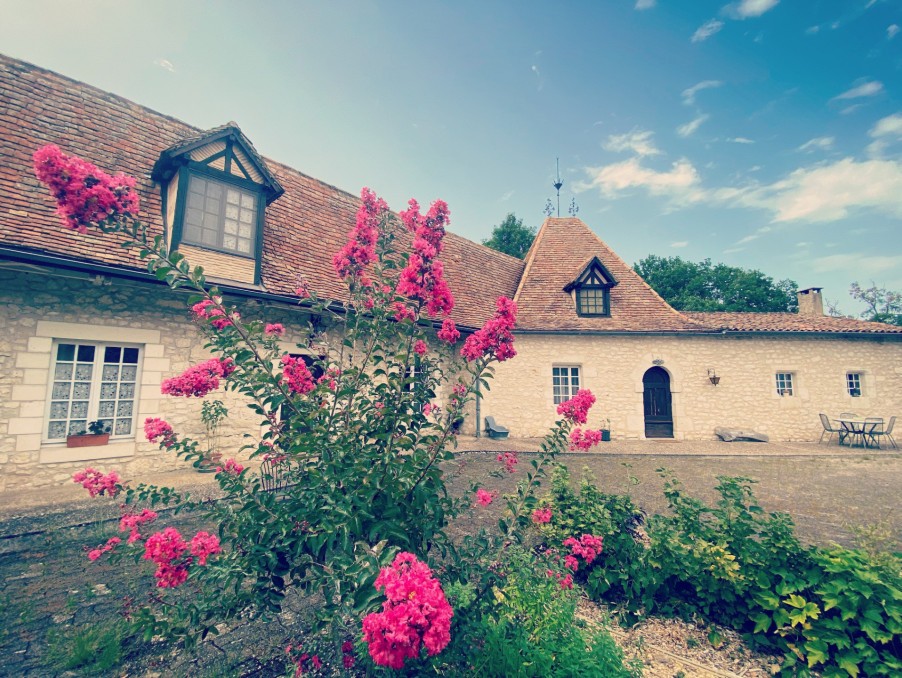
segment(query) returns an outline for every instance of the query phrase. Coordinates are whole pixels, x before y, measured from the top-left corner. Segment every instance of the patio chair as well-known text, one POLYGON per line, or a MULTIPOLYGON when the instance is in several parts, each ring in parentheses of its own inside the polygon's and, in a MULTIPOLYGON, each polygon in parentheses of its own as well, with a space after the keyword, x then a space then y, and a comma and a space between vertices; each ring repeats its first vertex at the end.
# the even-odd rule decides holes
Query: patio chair
POLYGON ((288 463, 283 460, 277 460, 267 459, 262 462, 260 469, 260 473, 261 483, 264 491, 269 492, 278 493, 285 489, 288 485, 288 463))
POLYGON ((875 430, 873 433, 873 437, 878 447, 880 446, 880 438, 883 437, 887 438, 892 445, 894 449, 899 449, 892 435, 893 428, 896 420, 896 416, 891 416, 885 428, 881 427, 880 430, 875 430))
POLYGON ((883 431, 884 418, 880 417, 865 417, 865 425, 863 428, 863 435, 867 440, 867 442, 879 447, 879 443, 877 441, 876 434, 883 431))
POLYGON ((830 420, 826 414, 820 412, 819 416, 823 427, 823 431, 818 442, 821 443, 825 434, 829 433, 827 442, 829 443, 834 433, 838 434, 838 440, 841 445, 847 432, 843 427, 833 428, 830 420))
POLYGON ((840 419, 859 419, 860 415, 856 413, 852 412, 842 412, 839 416, 840 419))
POLYGON ((496 423, 493 416, 485 416, 485 427, 487 435, 491 438, 506 439, 509 434, 509 429, 496 423))

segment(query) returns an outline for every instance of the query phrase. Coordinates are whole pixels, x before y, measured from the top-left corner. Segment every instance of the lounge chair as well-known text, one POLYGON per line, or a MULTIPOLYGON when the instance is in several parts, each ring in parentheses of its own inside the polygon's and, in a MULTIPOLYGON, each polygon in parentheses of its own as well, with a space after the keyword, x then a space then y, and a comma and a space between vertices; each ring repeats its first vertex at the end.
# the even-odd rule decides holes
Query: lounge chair
POLYGON ((496 423, 493 416, 485 416, 485 429, 488 437, 493 438, 504 439, 509 436, 509 429, 496 423))
POLYGON ((819 439, 819 443, 823 441, 823 436, 828 433, 829 434, 827 442, 829 443, 834 433, 838 434, 838 441, 841 445, 847 431, 841 427, 837 428, 833 428, 830 420, 826 414, 820 413, 819 416, 823 427, 823 431, 819 439))

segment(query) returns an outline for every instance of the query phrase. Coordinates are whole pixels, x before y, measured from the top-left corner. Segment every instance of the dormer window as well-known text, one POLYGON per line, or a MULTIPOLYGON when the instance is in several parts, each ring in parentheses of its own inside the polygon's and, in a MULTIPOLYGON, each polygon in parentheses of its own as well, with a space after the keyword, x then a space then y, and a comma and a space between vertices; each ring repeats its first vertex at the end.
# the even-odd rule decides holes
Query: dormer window
POLYGON ((611 312, 610 303, 610 288, 617 284, 616 280, 596 257, 583 267, 579 276, 564 288, 565 292, 570 292, 574 298, 577 314, 584 317, 601 316, 610 316, 611 312))
POLYGON ((235 123, 229 124, 187 139, 163 152, 153 169, 152 178, 161 184, 166 238, 171 249, 178 250, 186 256, 192 264, 201 264, 208 276, 249 284, 259 284, 266 207, 285 191, 235 123))
POLYGON ((254 255, 257 218, 258 194, 227 183, 191 174, 188 183, 188 196, 182 233, 182 242, 224 251, 241 256, 250 257, 254 255))

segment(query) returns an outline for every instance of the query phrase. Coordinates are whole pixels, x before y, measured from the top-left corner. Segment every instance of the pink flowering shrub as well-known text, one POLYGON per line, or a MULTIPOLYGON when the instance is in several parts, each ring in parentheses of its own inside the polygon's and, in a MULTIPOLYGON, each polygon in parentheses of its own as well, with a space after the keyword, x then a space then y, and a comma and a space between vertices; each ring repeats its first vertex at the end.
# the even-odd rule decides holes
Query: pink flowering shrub
MULTIPOLYGON (((565 418, 552 429, 517 489, 500 500, 498 527, 461 546, 452 542, 447 526, 455 517, 496 501, 497 494, 476 487, 460 498, 446 484, 454 466, 457 431, 473 405, 478 387, 491 379, 494 364, 514 357, 515 304, 502 296, 485 325, 465 338, 451 316, 455 304, 441 261, 450 212, 444 201, 435 201, 424 215, 415 201, 396 218, 371 190, 365 188, 350 237, 332 261, 344 288, 327 300, 298 277, 298 323, 289 327, 260 318, 266 308, 244 311, 224 304, 221 292, 179 253, 170 252, 164 239, 149 237, 145 226, 133 218, 138 205, 130 181, 109 178, 48 150, 39 170, 71 228, 116 232, 146 260, 148 271, 174 288, 191 290, 189 305, 194 323, 214 357, 162 382, 162 395, 201 398, 224 386, 245 399, 257 421, 245 432, 242 452, 269 469, 229 457, 215 477, 221 495, 212 503, 166 488, 144 485, 124 489, 117 474, 87 469, 74 477, 94 496, 124 494, 125 507, 118 526, 126 541, 110 557, 115 563, 127 549, 153 568, 157 585, 138 618, 152 635, 170 635, 191 643, 213 631, 221 620, 278 613, 289 594, 310 598, 316 609, 315 633, 332 624, 335 638, 364 635, 372 661, 394 667, 435 656, 449 645, 454 614, 439 579, 452 585, 473 581, 480 601, 505 578, 503 570, 491 567, 492 557, 520 541, 538 507, 535 493, 557 454, 565 450, 576 418, 565 418), (160 506, 195 513, 209 529, 188 540, 151 509, 160 506), (116 199, 93 200, 67 190, 70 164, 91 179, 85 190, 103 184, 116 199), (284 354, 279 338, 296 337, 308 360, 284 354), (440 553, 452 554, 434 574, 425 560, 440 553), (380 608, 372 587, 387 596, 380 608)), ((143 434, 167 454, 199 466, 209 449, 160 418, 147 418, 143 434)), ((340 655, 345 669, 370 660, 343 648, 340 655)), ((498 459, 508 472, 515 471, 517 456, 503 452, 498 459)), ((303 671, 316 671, 315 656, 308 648, 303 671)), ((117 543, 109 542, 89 552, 109 553, 117 543)))
POLYGON ((453 612, 438 581, 434 578, 430 568, 411 553, 402 552, 396 556, 390 567, 383 568, 375 582, 376 589, 385 593, 386 598, 381 612, 368 614, 363 620, 364 640, 367 644, 370 656, 379 665, 397 669, 403 668, 406 659, 418 659, 422 645, 430 656, 436 655, 450 643, 450 629, 453 612))
POLYGON ((229 359, 213 358, 202 363, 190 367, 181 375, 163 380, 161 387, 161 392, 166 395, 190 397, 202 397, 219 388, 221 379, 227 378, 235 371, 234 363, 229 359))
POLYGON ((596 400, 595 396, 587 389, 581 389, 571 399, 563 402, 557 407, 557 413, 573 423, 580 424, 586 424, 588 412, 596 400))
POLYGON ((115 547, 121 543, 121 539, 118 537, 112 537, 107 540, 105 544, 101 545, 94 549, 88 551, 88 556, 89 560, 94 561, 98 560, 103 554, 112 551, 115 547))
POLYGON ((118 474, 114 470, 106 474, 89 467, 84 470, 73 474, 73 481, 81 484, 84 488, 88 490, 90 496, 94 497, 105 494, 112 497, 116 496, 120 490, 119 486, 120 478, 118 474))
POLYGON ((500 362, 513 358, 516 354, 513 345, 513 338, 512 331, 516 323, 517 308, 514 302, 504 297, 499 297, 496 303, 497 309, 493 317, 487 321, 483 327, 467 337, 461 350, 461 355, 469 361, 475 361, 481 358, 489 359, 493 358, 500 362))
POLYGON ((600 430, 595 430, 576 428, 570 433, 570 451, 581 450, 585 451, 596 445, 600 444, 602 438, 602 434, 600 430))
POLYGON ((85 234, 89 225, 98 225, 110 219, 137 215, 140 206, 134 179, 121 173, 111 176, 90 163, 74 156, 66 156, 57 145, 48 145, 37 151, 33 156, 35 172, 40 181, 47 185, 57 202, 57 211, 67 227, 85 234))
POLYGON ((603 538, 584 533, 579 539, 571 537, 563 541, 563 545, 570 548, 571 554, 565 558, 568 568, 574 571, 578 569, 579 563, 578 558, 583 559, 586 565, 590 565, 602 551, 603 538))
POLYGON ((532 515, 532 519, 535 524, 546 524, 550 522, 552 517, 552 509, 546 507, 546 508, 537 509, 533 511, 532 515))
POLYGON ((150 442, 156 442, 166 448, 172 447, 176 443, 176 438, 173 430, 170 424, 159 418, 146 418, 144 428, 146 439, 150 442))

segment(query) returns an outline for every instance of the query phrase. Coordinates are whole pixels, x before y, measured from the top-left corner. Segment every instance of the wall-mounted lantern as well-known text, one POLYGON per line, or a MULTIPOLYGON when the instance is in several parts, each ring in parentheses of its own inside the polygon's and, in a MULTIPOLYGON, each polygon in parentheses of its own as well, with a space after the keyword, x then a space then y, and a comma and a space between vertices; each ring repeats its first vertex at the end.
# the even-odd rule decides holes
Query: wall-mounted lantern
POLYGON ((721 378, 716 373, 715 369, 711 367, 707 372, 709 380, 713 386, 717 386, 721 378))
POLYGON ((656 366, 660 366, 664 364, 664 360, 661 358, 655 358, 652 360, 652 364, 656 366))

